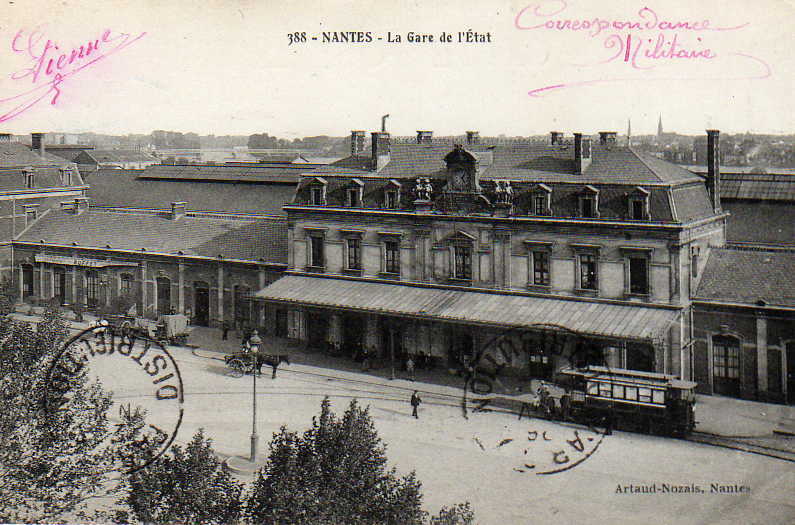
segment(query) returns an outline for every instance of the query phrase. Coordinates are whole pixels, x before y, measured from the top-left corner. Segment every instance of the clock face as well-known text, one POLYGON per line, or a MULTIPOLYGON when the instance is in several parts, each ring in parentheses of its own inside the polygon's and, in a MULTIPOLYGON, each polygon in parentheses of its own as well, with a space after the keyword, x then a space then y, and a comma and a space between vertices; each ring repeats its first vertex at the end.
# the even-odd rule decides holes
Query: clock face
POLYGON ((467 174, 465 170, 460 169, 453 172, 453 184, 456 189, 468 189, 468 179, 467 174))

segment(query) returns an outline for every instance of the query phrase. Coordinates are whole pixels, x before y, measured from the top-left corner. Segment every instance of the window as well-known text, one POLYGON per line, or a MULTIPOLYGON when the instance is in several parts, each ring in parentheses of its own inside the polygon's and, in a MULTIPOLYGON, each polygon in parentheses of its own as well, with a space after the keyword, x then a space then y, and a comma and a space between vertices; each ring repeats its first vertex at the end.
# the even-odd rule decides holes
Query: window
POLYGON ((361 270, 361 240, 358 238, 350 238, 346 240, 347 252, 347 269, 354 270, 361 270))
POLYGON ((652 389, 645 387, 638 387, 638 401, 652 403, 652 389))
POLYGON ((532 251, 533 275, 533 284, 540 286, 550 286, 550 257, 548 251, 532 251))
POLYGON ((597 257, 592 254, 579 254, 580 270, 580 288, 588 290, 598 290, 597 273, 597 257))
POLYGON ((120 285, 119 292, 120 296, 130 296, 132 292, 132 285, 133 279, 132 275, 124 273, 120 275, 120 285))
POLYGON ((455 278, 460 279, 471 280, 472 276, 472 248, 468 246, 454 246, 454 257, 455 261, 454 274, 455 278))
POLYGON ((96 270, 88 270, 86 273, 86 300, 89 307, 93 307, 98 304, 99 296, 99 276, 96 270))
POLYGON ((534 215, 544 216, 551 214, 551 188, 544 184, 537 184, 531 191, 530 209, 529 212, 534 215))
POLYGON ((579 200, 580 216, 584 218, 596 218, 599 216, 598 205, 598 200, 599 190, 592 186, 588 185, 580 195, 579 200))
POLYGON ((35 179, 34 172, 32 168, 28 168, 23 171, 24 176, 25 180, 25 184, 27 188, 33 188, 35 185, 35 179))
POLYGON ((347 203, 349 207, 359 207, 361 203, 360 202, 360 189, 356 188, 351 188, 347 190, 347 203))
POLYGON ((324 237, 314 235, 309 237, 310 243, 310 267, 323 268, 325 267, 324 252, 324 237))
POLYGON ((628 258, 629 264, 629 292, 632 294, 640 294, 644 295, 649 293, 648 276, 648 260, 646 257, 632 256, 628 258))
POLYGON ((53 268, 53 297, 57 299, 60 303, 64 303, 65 299, 65 277, 66 272, 64 268, 60 267, 53 268))
POLYGON ((733 337, 721 336, 715 336, 713 339, 713 373, 716 378, 727 379, 739 379, 739 341, 733 337))
POLYGON ((311 189, 311 205, 325 205, 324 191, 324 187, 320 186, 313 186, 311 189))
POLYGON ((696 246, 692 246, 690 250, 691 254, 691 269, 692 277, 697 279, 698 275, 699 257, 700 251, 700 247, 696 246))
POLYGON ((626 390, 626 398, 627 400, 636 401, 638 400, 638 389, 637 387, 633 387, 627 386, 625 390, 626 390))
POLYGON ((398 195, 399 195, 397 190, 387 190, 385 193, 385 207, 389 209, 398 209, 398 195))
POLYGON ((533 215, 546 215, 546 199, 544 195, 537 194, 533 198, 533 215))
POLYGON ((400 274, 400 261, 399 242, 396 240, 388 240, 384 242, 385 258, 385 272, 387 273, 400 274))
POLYGON ((646 220, 645 202, 638 199, 634 199, 630 201, 631 220, 646 220))

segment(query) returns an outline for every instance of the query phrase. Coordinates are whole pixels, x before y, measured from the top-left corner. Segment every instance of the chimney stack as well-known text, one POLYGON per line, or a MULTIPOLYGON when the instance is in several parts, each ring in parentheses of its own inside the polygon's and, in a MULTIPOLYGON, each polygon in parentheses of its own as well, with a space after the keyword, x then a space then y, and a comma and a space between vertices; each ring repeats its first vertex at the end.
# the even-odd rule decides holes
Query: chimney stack
POLYGON ((417 144, 432 144, 432 138, 433 132, 426 130, 417 130, 417 144))
POLYGON ((564 134, 563 132, 555 131, 551 131, 550 134, 551 141, 551 145, 562 145, 563 143, 563 138, 564 134))
POLYGON ((366 132, 362 130, 351 130, 351 156, 358 156, 364 152, 365 148, 366 132))
POLYGON ((171 202, 171 212, 170 219, 175 220, 185 216, 186 210, 187 202, 171 202))
POLYGON ((706 130, 707 136, 707 178, 706 183, 714 211, 717 213, 721 211, 720 180, 720 151, 719 130, 706 130))
POLYGON ((89 208, 89 202, 87 197, 76 197, 74 200, 61 202, 61 207, 66 211, 75 215, 79 215, 85 211, 89 208))
POLYGON ((372 161, 372 167, 373 171, 379 171, 389 162, 390 156, 390 134, 387 132, 371 132, 372 161))
POLYGON ((45 151, 44 141, 45 133, 37 132, 35 133, 31 133, 32 149, 41 155, 44 155, 45 151))
POLYGON ((0 143, 10 143, 12 135, 9 133, 0 133, 0 143))
POLYGON ((575 167, 575 174, 582 174, 591 162, 591 141, 590 137, 583 137, 582 133, 574 133, 574 145, 575 167))
POLYGON ((466 134, 467 140, 467 144, 469 145, 478 144, 480 143, 480 139, 479 132, 477 131, 467 131, 466 134))
POLYGON ((600 145, 612 145, 616 144, 617 140, 617 132, 613 131, 600 131, 599 134, 600 145))

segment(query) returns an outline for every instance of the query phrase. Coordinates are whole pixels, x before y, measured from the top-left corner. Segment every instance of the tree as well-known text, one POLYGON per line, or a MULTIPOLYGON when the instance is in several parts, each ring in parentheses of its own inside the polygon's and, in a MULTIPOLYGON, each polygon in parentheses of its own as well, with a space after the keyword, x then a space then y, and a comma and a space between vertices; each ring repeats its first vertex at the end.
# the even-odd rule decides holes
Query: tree
POLYGON ((468 501, 464 503, 455 505, 451 507, 443 507, 437 516, 430 517, 430 525, 474 525, 474 514, 468 501))
POLYGON ((113 428, 108 421, 107 413, 112 403, 111 396, 98 382, 88 382, 86 367, 77 367, 73 373, 63 376, 56 392, 48 381, 48 371, 68 334, 66 324, 56 311, 48 311, 34 329, 30 324, 15 321, 6 316, 0 318, 0 417, 0 522, 52 521, 66 513, 80 512, 83 504, 93 496, 114 491, 112 476, 122 468, 121 458, 141 433, 143 414, 137 414, 135 421, 125 421, 113 428))
POLYGON ((184 450, 178 445, 173 445, 167 455, 160 458, 145 469, 134 472, 126 478, 126 495, 122 502, 130 509, 135 518, 146 523, 187 523, 224 524, 237 522, 240 514, 243 485, 233 479, 226 468, 214 455, 211 443, 200 429, 184 450))
POLYGON ((427 516, 421 507, 421 484, 412 473, 399 478, 395 470, 387 470, 384 444, 378 436, 367 408, 363 409, 353 400, 341 420, 331 412, 328 397, 322 402, 320 418, 313 418, 312 427, 301 436, 283 427, 270 444, 270 456, 256 478, 246 504, 246 517, 255 523, 370 524, 422 524, 427 516))

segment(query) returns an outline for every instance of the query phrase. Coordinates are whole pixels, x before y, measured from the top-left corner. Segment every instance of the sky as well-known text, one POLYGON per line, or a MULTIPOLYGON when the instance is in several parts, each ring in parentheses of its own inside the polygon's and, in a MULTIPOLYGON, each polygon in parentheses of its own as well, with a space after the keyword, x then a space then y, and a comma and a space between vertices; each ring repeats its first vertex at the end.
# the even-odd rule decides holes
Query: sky
POLYGON ((457 135, 472 129, 486 136, 543 134, 553 130, 591 133, 605 129, 626 133, 629 118, 635 135, 655 133, 661 115, 665 130, 698 135, 710 127, 727 132, 792 133, 795 59, 792 52, 795 6, 792 0, 666 0, 616 1, 611 0, 379 1, 358 0, 286 1, 215 0, 61 1, 6 1, 0 9, 0 132, 24 134, 32 131, 125 133, 147 133, 159 129, 220 135, 262 133, 288 138, 316 135, 346 136, 351 129, 379 130, 382 115, 390 114, 386 129, 395 135, 412 135, 417 130, 432 130, 437 135, 457 135), (323 42, 323 32, 363 32, 366 42, 323 42), (490 42, 459 42, 459 31, 489 35, 490 42), (407 42, 409 32, 432 35, 434 42, 407 42), (80 59, 89 42, 98 42, 97 50, 80 59), (453 42, 439 42, 442 32, 452 35, 453 42), (673 40, 677 57, 667 56, 673 40))

